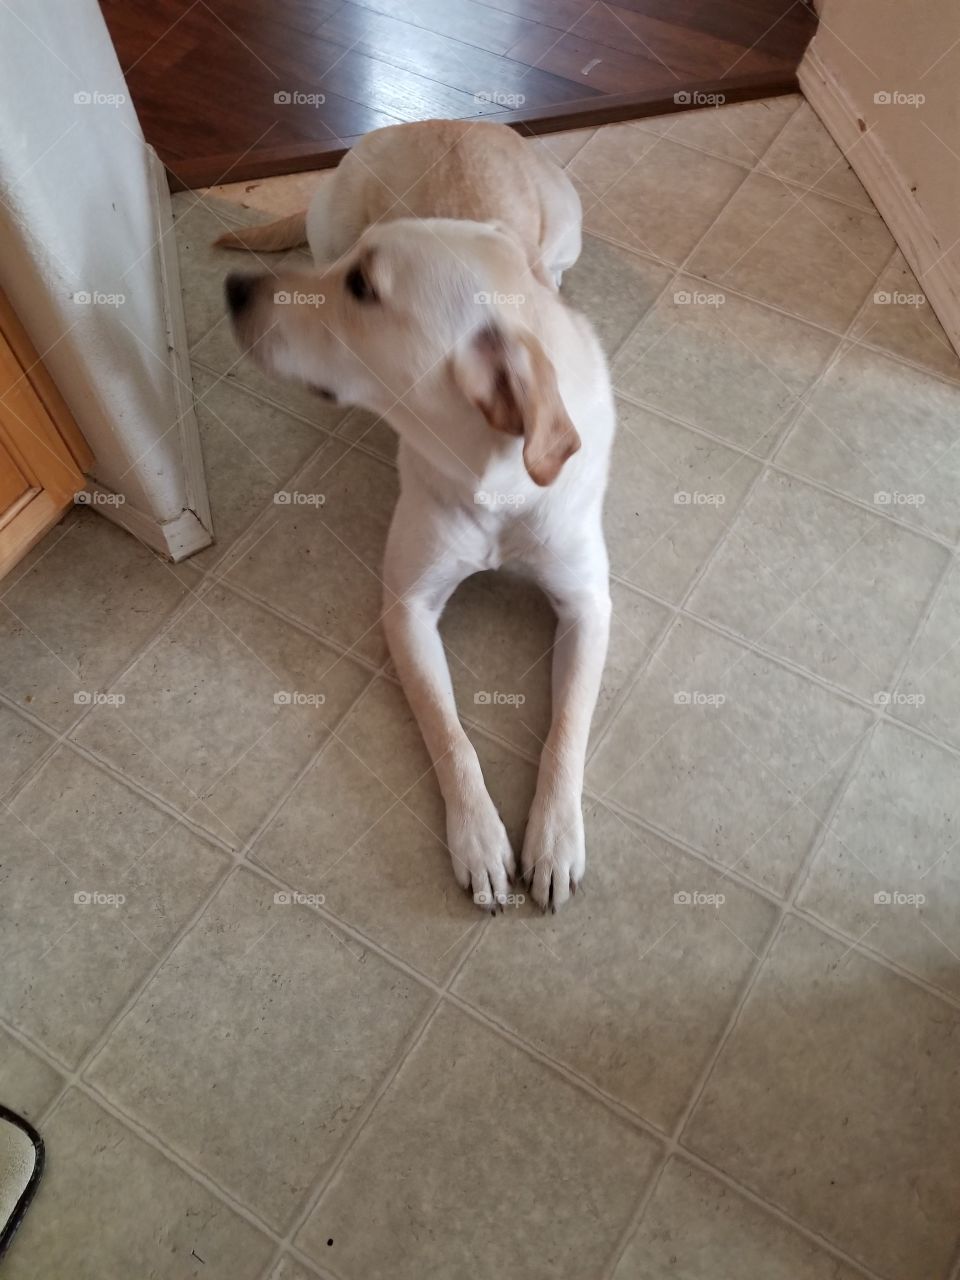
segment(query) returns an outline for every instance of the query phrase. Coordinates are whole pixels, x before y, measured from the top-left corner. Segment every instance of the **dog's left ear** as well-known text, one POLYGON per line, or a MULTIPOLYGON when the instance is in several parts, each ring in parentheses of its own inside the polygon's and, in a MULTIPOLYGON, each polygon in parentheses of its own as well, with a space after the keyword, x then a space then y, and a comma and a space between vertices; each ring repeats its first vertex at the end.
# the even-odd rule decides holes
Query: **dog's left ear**
POLYGON ((511 329, 490 325, 472 335, 452 359, 453 376, 463 394, 479 409, 491 427, 504 433, 524 437, 523 457, 526 470, 537 485, 546 486, 556 479, 563 465, 581 446, 581 440, 563 404, 553 365, 537 338, 527 330, 511 329))

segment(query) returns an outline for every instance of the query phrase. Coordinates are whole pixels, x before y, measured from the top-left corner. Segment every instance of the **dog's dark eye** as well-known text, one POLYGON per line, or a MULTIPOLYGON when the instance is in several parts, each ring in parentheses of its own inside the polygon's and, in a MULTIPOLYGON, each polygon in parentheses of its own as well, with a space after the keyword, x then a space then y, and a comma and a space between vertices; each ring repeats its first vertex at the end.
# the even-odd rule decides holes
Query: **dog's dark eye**
POLYGON ((327 388, 318 386, 312 386, 311 390, 322 399, 335 404, 337 402, 337 398, 335 394, 327 388))
POLYGON ((347 290, 358 302, 365 303, 378 301, 378 296, 359 265, 352 268, 346 276, 345 283, 347 290))

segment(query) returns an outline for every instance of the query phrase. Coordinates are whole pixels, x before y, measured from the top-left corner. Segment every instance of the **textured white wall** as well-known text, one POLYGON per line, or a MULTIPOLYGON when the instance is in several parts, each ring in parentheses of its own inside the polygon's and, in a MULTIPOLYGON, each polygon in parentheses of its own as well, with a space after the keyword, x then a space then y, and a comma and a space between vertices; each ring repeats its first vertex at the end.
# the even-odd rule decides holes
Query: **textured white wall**
POLYGON ((160 275, 154 186, 148 150, 96 0, 5 0, 0 9, 0 81, 4 106, 0 123, 0 281, 73 412, 94 453, 93 476, 152 519, 162 522, 176 518, 186 505, 174 379, 170 363, 160 275), (102 301, 83 305, 73 300, 76 293, 99 295, 102 301), (103 300, 112 295, 124 297, 118 306, 103 300))

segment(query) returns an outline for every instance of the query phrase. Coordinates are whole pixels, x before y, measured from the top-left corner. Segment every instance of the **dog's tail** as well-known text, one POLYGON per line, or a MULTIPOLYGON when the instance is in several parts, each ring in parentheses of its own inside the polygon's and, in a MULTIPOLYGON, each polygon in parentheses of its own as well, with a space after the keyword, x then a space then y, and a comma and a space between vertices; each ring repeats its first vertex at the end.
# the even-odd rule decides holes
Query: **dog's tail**
POLYGON ((253 226, 236 231, 227 232, 214 241, 215 246, 223 248, 258 250, 267 252, 291 249, 306 243, 306 212, 302 211, 270 223, 253 226))

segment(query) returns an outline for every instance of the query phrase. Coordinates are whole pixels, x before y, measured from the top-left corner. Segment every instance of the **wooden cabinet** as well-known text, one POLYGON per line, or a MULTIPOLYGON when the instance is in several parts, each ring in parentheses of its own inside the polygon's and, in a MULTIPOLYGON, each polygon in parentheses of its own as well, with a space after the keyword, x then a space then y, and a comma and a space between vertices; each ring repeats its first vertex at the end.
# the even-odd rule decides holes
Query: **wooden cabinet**
POLYGON ((0 291, 0 578, 61 518, 84 487, 84 474, 93 460, 90 450, 5 296, 0 291))

